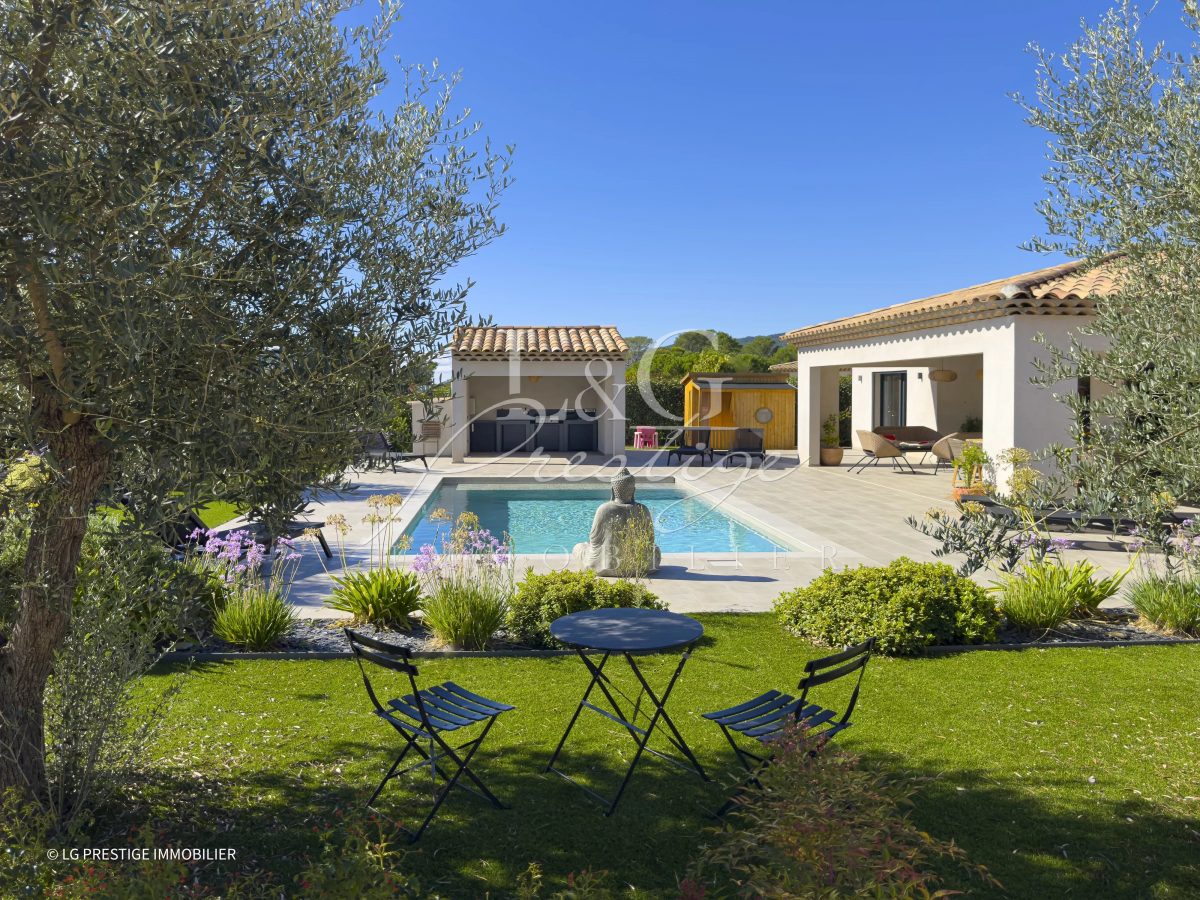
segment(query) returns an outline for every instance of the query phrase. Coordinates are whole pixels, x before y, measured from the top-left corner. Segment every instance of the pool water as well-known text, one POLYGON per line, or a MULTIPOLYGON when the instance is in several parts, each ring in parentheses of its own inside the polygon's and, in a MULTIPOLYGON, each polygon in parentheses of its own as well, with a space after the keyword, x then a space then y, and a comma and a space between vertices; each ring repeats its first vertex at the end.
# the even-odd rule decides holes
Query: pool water
MULTIPOLYGON (((450 522, 430 520, 429 514, 438 509, 445 509, 452 521, 463 511, 476 513, 482 526, 498 536, 509 534, 516 554, 569 553, 575 544, 587 540, 597 507, 612 498, 607 486, 490 485, 440 484, 404 533, 412 541, 406 551, 399 542, 392 552, 413 554, 428 543, 439 549, 450 528, 450 522)), ((725 514, 714 504, 674 487, 638 485, 637 500, 648 506, 654 518, 657 543, 664 553, 711 552, 770 552, 787 549, 725 514)))

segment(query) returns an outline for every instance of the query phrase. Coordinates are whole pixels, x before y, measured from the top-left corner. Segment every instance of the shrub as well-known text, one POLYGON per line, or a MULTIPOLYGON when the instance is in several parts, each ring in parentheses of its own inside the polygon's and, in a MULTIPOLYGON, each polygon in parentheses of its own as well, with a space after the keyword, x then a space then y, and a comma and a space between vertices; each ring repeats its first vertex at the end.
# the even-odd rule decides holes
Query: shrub
MULTIPOLYGON (((431 544, 423 545, 413 563, 413 570, 420 575, 425 585, 427 597, 423 604, 424 622, 440 641, 453 647, 472 650, 484 649, 504 622, 513 592, 513 565, 510 545, 479 526, 479 520, 473 513, 465 512, 459 516, 449 534, 441 536, 441 553, 431 544)), ((430 515, 434 521, 448 521, 449 515, 443 510, 436 510, 430 515)))
POLYGON ((465 580, 440 584, 424 604, 424 621, 439 641, 453 648, 472 650, 484 650, 492 638, 504 623, 507 611, 507 599, 505 595, 481 583, 465 580))
POLYGON ((1004 615, 1013 626, 1025 630, 1044 630, 1058 627, 1070 618, 1096 615, 1100 602, 1116 594, 1127 572, 1121 572, 1104 579, 1094 579, 1095 566, 1087 561, 1080 561, 1069 567, 1054 559, 1045 559, 1025 564, 1019 574, 1001 574, 1001 580, 990 588, 998 598, 1004 615))
POLYGON ((549 625, 560 616, 583 610, 607 607, 631 607, 666 609, 653 593, 638 583, 621 579, 610 581, 599 578, 593 571, 560 571, 536 575, 530 568, 517 588, 508 612, 507 632, 514 640, 536 647, 558 646, 549 633, 549 625))
POLYGON ((807 586, 779 595, 774 606, 782 625, 792 633, 826 646, 839 646, 877 637, 880 652, 899 655, 916 653, 926 646, 988 642, 994 640, 1000 618, 995 605, 980 586, 958 575, 945 563, 918 563, 902 556, 885 567, 860 567, 839 572, 826 571, 807 586))
POLYGON ((133 701, 132 686, 159 658, 163 635, 174 635, 196 601, 196 578, 170 559, 160 540, 125 526, 114 516, 98 514, 90 518, 78 569, 71 626, 57 656, 44 696, 48 740, 46 758, 50 785, 46 807, 61 829, 84 820, 92 809, 127 786, 132 769, 143 762, 156 723, 163 722, 162 710, 174 692, 170 690, 148 708, 133 701))
POLYGON ((389 566, 352 572, 332 577, 335 587, 326 605, 333 609, 350 613, 354 624, 368 623, 377 626, 390 626, 410 630, 412 624, 410 616, 420 608, 422 591, 419 579, 415 573, 389 566))
POLYGON ((774 758, 760 776, 763 789, 747 791, 724 829, 702 851, 680 888, 683 897, 723 896, 762 897, 929 897, 938 880, 929 869, 935 857, 958 863, 993 886, 999 886, 982 867, 969 865, 962 850, 951 842, 938 841, 912 823, 901 808, 908 805, 915 788, 862 767, 858 758, 834 744, 824 746, 800 727, 794 727, 773 744, 774 758))
POLYGON ((249 588, 232 594, 216 612, 213 625, 213 633, 222 640, 236 647, 251 651, 259 651, 273 649, 291 629, 294 619, 291 609, 283 595, 277 591, 264 588, 255 589, 249 588))
POLYGON ((1144 575, 1130 586, 1128 598, 1140 615, 1156 627, 1168 631, 1200 637, 1200 583, 1189 578, 1155 575, 1144 575))

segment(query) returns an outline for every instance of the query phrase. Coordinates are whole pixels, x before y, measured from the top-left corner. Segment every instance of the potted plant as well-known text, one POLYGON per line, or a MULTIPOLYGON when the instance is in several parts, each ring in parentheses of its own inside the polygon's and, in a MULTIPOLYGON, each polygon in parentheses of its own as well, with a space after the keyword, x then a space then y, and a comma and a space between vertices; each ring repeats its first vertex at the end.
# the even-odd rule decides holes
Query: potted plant
POLYGON ((431 396, 426 395, 417 398, 422 405, 422 417, 419 434, 421 439, 430 439, 435 440, 440 439, 442 427, 445 417, 438 400, 431 396))
POLYGON ((974 441, 966 441, 959 456, 952 461, 953 471, 952 493, 955 500, 961 499, 965 495, 986 492, 984 480, 984 470, 992 461, 981 445, 974 441))
POLYGON ((823 423, 821 435, 820 462, 822 466, 838 466, 842 463, 844 451, 840 445, 839 428, 839 420, 837 414, 830 414, 823 423))

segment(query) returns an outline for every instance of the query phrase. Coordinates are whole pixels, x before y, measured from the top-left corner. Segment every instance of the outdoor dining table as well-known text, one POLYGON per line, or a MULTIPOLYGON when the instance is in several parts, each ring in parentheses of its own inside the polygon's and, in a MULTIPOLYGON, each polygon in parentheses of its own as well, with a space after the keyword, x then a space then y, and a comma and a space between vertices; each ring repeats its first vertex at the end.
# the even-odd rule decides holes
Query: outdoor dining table
POLYGON ((701 623, 687 616, 662 610, 631 608, 605 608, 584 611, 560 617, 551 624, 550 630, 553 637, 575 650, 591 674, 591 680, 545 770, 554 773, 575 784, 606 806, 605 816, 614 812, 643 754, 648 753, 709 779, 666 710, 666 704, 695 644, 704 635, 701 623), (585 708, 623 726, 637 747, 616 794, 610 800, 556 768, 556 763, 581 713, 585 708), (637 664, 636 655, 682 649, 682 653, 673 674, 660 696, 649 684, 637 664), (623 656, 641 686, 635 701, 624 695, 603 671, 613 654, 623 656), (647 746, 660 723, 668 729, 667 740, 686 758, 686 762, 647 746), (597 687, 610 708, 603 708, 589 700, 597 687), (633 708, 628 716, 613 694, 618 692, 633 708), (642 697, 649 699, 647 712, 641 713, 642 697), (643 727, 637 724, 639 713, 649 719, 643 727), (593 661, 588 653, 601 654, 599 664, 593 661))

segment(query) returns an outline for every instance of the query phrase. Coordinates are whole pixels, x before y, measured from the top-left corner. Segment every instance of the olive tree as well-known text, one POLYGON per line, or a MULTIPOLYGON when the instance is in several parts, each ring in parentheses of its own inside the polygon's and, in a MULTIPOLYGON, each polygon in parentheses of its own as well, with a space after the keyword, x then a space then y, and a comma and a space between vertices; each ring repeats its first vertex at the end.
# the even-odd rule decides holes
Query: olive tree
POLYGON ((396 109, 384 109, 385 53, 397 14, 385 4, 369 26, 344 30, 337 19, 350 0, 10 0, 0 8, 0 434, 9 449, 42 448, 51 476, 35 500, 16 619, 0 638, 0 794, 10 787, 36 801, 46 795, 42 693, 70 623, 72 595, 88 511, 115 491, 133 491, 139 516, 165 504, 213 497, 260 505, 346 464, 357 428, 380 425, 414 365, 425 364, 465 315, 466 288, 446 278, 454 265, 501 233, 494 210, 508 179, 509 151, 493 152, 468 114, 451 111, 453 79, 432 68, 405 66, 396 109))
MULTIPOLYGON (((1175 499, 1196 499, 1200 491, 1200 276, 1200 90, 1200 58, 1194 44, 1179 55, 1160 45, 1147 47, 1139 40, 1140 19, 1136 9, 1125 5, 1109 11, 1062 55, 1036 47, 1038 82, 1034 98, 1016 98, 1026 107, 1029 122, 1049 134, 1048 194, 1040 205, 1048 234, 1031 245, 1104 264, 1117 274, 1116 292, 1097 305, 1095 320, 1081 330, 1104 338, 1104 349, 1088 349, 1079 342, 1050 354, 1042 376, 1046 385, 1080 377, 1092 380, 1091 400, 1069 393, 1060 398, 1073 412, 1073 446, 1050 447, 1059 467, 1058 491, 1077 492, 1078 501, 1096 511, 1123 513, 1152 528, 1175 499)), ((1196 3, 1188 1, 1182 10, 1187 27, 1200 34, 1196 3)))

